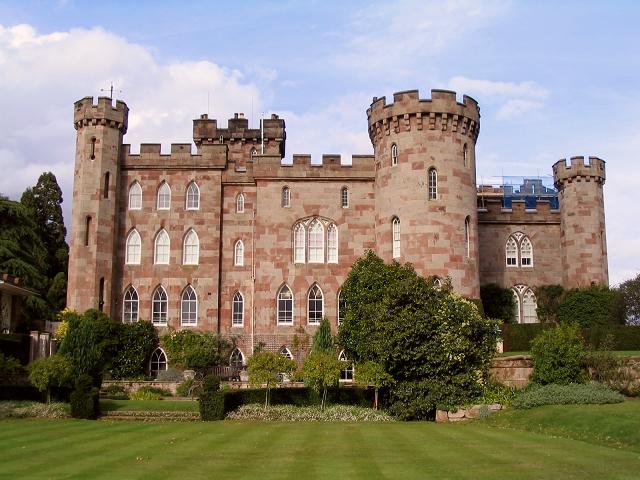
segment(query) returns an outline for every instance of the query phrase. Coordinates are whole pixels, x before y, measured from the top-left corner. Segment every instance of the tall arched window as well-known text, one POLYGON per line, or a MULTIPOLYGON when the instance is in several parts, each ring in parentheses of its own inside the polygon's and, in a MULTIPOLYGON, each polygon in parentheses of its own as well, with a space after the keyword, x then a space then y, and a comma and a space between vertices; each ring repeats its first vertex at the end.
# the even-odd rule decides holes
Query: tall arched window
POLYGON ((432 167, 428 171, 428 200, 437 200, 437 170, 432 167))
POLYGON ((235 244, 234 251, 234 265, 237 266, 243 266, 244 264, 244 246, 242 240, 238 240, 235 244))
POLYGON ((391 147, 391 165, 393 166, 397 165, 398 161, 398 149, 397 144, 393 143, 391 147))
POLYGON ((507 267, 533 267, 533 248, 532 243, 528 236, 522 232, 515 232, 508 237, 505 247, 506 255, 506 263, 507 267))
POLYGON ((341 362, 345 362, 345 368, 341 370, 340 379, 341 382, 352 382, 354 375, 354 369, 353 364, 348 358, 344 350, 342 350, 339 355, 338 358, 341 362))
POLYGON ((302 223, 298 223, 294 230, 294 263, 305 263, 305 228, 302 223))
POLYGON ((170 187, 167 182, 162 182, 158 190, 157 199, 157 210, 167 210, 170 208, 171 198, 171 191, 170 187))
POLYGON ((183 291, 181 298, 181 325, 186 326, 193 326, 197 325, 197 299, 196 292, 189 284, 183 291))
POLYGON ((236 368, 242 368, 244 363, 244 356, 241 351, 237 348, 235 348, 232 352, 230 356, 229 363, 230 366, 236 368))
POLYGON ((167 370, 167 358, 165 353, 162 349, 158 347, 153 352, 150 359, 150 372, 152 377, 156 378, 159 372, 167 370))
POLYGON ((465 219, 464 230, 465 228, 464 234, 465 232, 465 243, 466 255, 468 259, 471 255, 471 233, 470 218, 468 215, 465 219))
POLYGON ((135 228, 129 234, 126 241, 125 260, 126 264, 140 264, 141 258, 141 239, 139 234, 135 228))
POLYGON ((244 213, 245 199, 244 195, 243 193, 239 193, 236 198, 236 213, 244 213))
POLYGON ((187 232, 185 236, 183 246, 183 265, 197 265, 199 262, 199 239, 197 233, 192 229, 187 232))
POLYGON ((400 221, 398 217, 394 217, 392 224, 392 240, 393 258, 399 258, 401 254, 400 235, 400 221))
POLYGON ((338 230, 335 224, 330 224, 328 228, 327 237, 327 259, 328 263, 338 263, 338 230))
POLYGON ((517 243, 514 237, 509 236, 505 247, 506 255, 506 267, 513 267, 517 266, 517 261, 518 257, 517 254, 518 248, 517 243))
POLYGON ((290 207, 290 187, 286 186, 282 188, 281 197, 281 206, 284 207, 290 207))
POLYGON ((107 171, 104 176, 103 198, 108 199, 109 197, 110 176, 110 175, 109 171, 108 173, 107 171))
POLYGON ((323 315, 323 295, 321 290, 317 284, 314 284, 309 291, 308 296, 308 324, 319 324, 322 319, 323 315))
POLYGON ((129 210, 137 210, 141 209, 142 205, 142 189, 140 184, 136 181, 130 186, 129 193, 129 204, 128 206, 129 210))
POLYGON ((277 324, 293 324, 293 296, 291 291, 287 285, 283 285, 278 293, 277 302, 277 324))
POLYGON ((520 243, 520 259, 522 267, 533 267, 533 249, 532 244, 530 240, 527 236, 524 236, 520 243))
POLYGON ((155 325, 167 325, 168 309, 168 299, 166 291, 162 285, 159 285, 155 290, 152 299, 152 323, 155 325))
POLYGON ((515 309, 515 318, 518 323, 538 323, 537 310, 537 304, 535 295, 532 289, 526 285, 519 284, 512 287, 516 306, 515 309))
POLYGON ((139 299, 138 294, 135 288, 131 284, 126 290, 124 295, 123 302, 123 323, 134 323, 138 321, 139 317, 139 299))
POLYGON ((468 166, 468 148, 466 142, 463 146, 463 164, 465 167, 468 166))
POLYGON ((161 229, 156 236, 154 244, 154 264, 168 264, 170 255, 170 241, 169 236, 165 229, 161 229))
POLYGON ((521 309, 521 302, 519 292, 514 288, 512 288, 512 292, 514 297, 514 317, 515 323, 521 323, 521 319, 520 315, 521 309))
POLYGON ((280 350, 280 352, 279 352, 281 356, 290 360, 293 360, 293 356, 290 350, 285 346, 283 346, 280 350))
POLYGON ((349 204, 349 191, 347 187, 342 187, 341 192, 341 204, 342 208, 348 208, 349 204))
POLYGON ((309 239, 308 243, 309 247, 309 263, 324 263, 324 228, 319 220, 315 219, 309 224, 309 239))
POLYGON ((244 314, 244 300, 242 295, 240 292, 236 292, 233 297, 232 304, 232 326, 243 326, 244 314))
POLYGON ((346 302, 343 298, 342 291, 340 290, 338 294, 338 298, 337 305, 338 303, 337 320, 337 324, 340 325, 344 320, 345 310, 346 306, 346 302))
POLYGON ((193 181, 187 186, 186 197, 186 210, 198 210, 200 203, 200 193, 199 188, 195 181, 193 181))

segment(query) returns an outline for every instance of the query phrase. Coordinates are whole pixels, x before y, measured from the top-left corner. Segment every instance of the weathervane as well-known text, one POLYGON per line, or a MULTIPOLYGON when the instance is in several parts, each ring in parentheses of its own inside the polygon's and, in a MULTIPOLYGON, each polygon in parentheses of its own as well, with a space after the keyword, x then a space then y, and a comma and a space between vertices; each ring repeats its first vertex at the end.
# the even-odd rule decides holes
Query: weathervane
MULTIPOLYGON (((112 101, 113 100, 113 96, 114 90, 113 82, 110 82, 110 88, 108 89, 100 89, 101 92, 105 92, 109 91, 110 94, 109 97, 112 101)), ((122 90, 116 90, 116 93, 122 93, 122 90)))

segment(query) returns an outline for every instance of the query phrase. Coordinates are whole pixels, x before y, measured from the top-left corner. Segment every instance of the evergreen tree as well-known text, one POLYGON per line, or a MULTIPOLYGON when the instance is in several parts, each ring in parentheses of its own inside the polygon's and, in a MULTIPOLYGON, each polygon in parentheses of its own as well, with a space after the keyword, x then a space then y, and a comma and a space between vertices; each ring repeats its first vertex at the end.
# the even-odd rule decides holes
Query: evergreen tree
POLYGON ((325 317, 323 317, 317 331, 314 336, 313 340, 312 353, 327 353, 329 354, 334 353, 334 339, 332 334, 330 325, 329 320, 325 317))

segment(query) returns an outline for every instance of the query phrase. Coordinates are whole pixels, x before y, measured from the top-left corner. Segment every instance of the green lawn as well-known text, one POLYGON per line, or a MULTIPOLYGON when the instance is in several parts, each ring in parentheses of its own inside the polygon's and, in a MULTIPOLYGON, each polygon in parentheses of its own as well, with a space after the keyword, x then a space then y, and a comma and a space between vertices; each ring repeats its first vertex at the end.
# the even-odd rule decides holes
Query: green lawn
MULTIPOLYGON (((511 429, 532 426, 536 420, 523 421, 527 415, 548 409, 538 409, 525 412, 505 412, 487 420, 464 424, 402 423, 317 423, 191 422, 182 423, 57 420, 0 420, 0 478, 97 478, 202 479, 221 478, 300 479, 323 478, 405 479, 410 478, 467 479, 614 479, 637 479, 640 471, 640 451, 637 443, 619 448, 574 439, 511 429)), ((624 435, 618 420, 639 410, 628 401, 620 411, 610 410, 616 406, 593 407, 599 411, 581 413, 592 420, 592 430, 598 429, 598 422, 609 424, 612 416, 616 419, 612 430, 624 435)), ((581 412, 558 406, 559 412, 548 411, 545 422, 564 410, 569 418, 577 418, 581 412)), ((629 438, 637 442, 638 428, 634 419, 635 436, 629 438)), ((575 420, 561 418, 562 423, 575 424, 575 420)))
POLYGON ((199 412, 199 405, 197 401, 183 400, 185 401, 163 400, 107 400, 103 399, 99 401, 102 412, 115 411, 180 411, 199 412))

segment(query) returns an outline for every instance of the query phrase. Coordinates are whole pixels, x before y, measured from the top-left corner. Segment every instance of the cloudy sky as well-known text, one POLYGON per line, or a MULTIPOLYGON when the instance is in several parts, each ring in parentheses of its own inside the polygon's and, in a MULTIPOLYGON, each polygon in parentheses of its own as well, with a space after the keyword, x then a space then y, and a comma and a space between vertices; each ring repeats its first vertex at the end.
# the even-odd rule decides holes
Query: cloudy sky
POLYGON ((169 144, 191 140, 191 120, 208 111, 211 117, 226 119, 235 112, 244 112, 257 127, 261 112, 281 114, 288 124, 287 154, 371 153, 365 111, 372 98, 415 87, 427 98, 431 88, 449 88, 475 97, 481 105, 482 119, 477 151, 479 178, 514 175, 550 175, 553 162, 574 155, 597 156, 607 161, 605 196, 611 284, 616 284, 640 273, 640 224, 636 207, 640 206, 640 119, 633 112, 640 111, 640 6, 637 2, 465 0, 366 1, 169 1, 103 2, 66 0, 0 2, 0 192, 14 199, 44 171, 54 171, 63 189, 65 216, 69 219, 75 142, 72 103, 82 96, 97 96, 113 82, 118 96, 131 107, 129 131, 124 140, 136 151, 140 142, 169 144))

